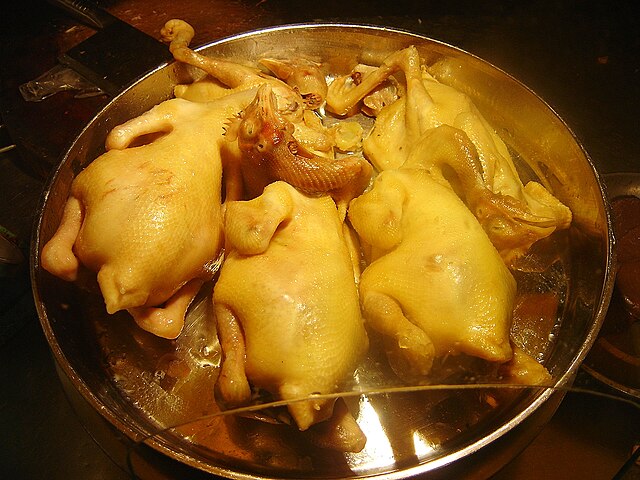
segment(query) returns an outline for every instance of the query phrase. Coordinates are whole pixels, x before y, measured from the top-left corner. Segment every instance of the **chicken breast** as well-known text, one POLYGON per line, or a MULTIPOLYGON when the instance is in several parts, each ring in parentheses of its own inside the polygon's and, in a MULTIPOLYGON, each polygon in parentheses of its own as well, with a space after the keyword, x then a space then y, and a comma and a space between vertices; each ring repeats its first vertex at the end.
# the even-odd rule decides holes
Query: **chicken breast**
MULTIPOLYGON (((306 196, 285 182, 279 181, 267 186, 262 195, 252 200, 227 203, 225 212, 226 258, 214 289, 215 316, 224 358, 217 386, 220 401, 228 407, 247 404, 251 397, 251 387, 272 393, 277 398, 288 400, 305 398, 311 395, 337 392, 344 381, 352 375, 360 357, 369 346, 361 315, 352 262, 335 203, 329 196, 306 196)), ((334 400, 309 400, 289 404, 288 410, 301 431, 313 425, 332 416, 334 400)))

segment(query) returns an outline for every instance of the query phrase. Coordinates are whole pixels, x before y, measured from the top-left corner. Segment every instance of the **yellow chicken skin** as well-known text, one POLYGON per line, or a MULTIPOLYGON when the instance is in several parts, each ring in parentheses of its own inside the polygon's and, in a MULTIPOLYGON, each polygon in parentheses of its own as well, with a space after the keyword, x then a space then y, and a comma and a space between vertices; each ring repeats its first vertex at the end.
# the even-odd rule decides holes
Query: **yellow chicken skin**
MULTIPOLYGON (((266 187, 262 195, 252 200, 226 203, 225 216, 225 241, 226 257, 213 293, 218 333, 224 358, 216 388, 220 402, 228 407, 246 405, 251 398, 251 386, 271 393, 280 399, 293 400, 320 393, 334 393, 353 374, 357 362, 369 346, 361 314, 353 266, 335 203, 329 196, 307 197, 285 182, 277 181, 266 187)), ((287 408, 301 431, 332 416, 334 400, 306 400, 292 403, 287 408)))
POLYGON ((425 132, 415 144, 403 167, 414 167, 427 169, 432 177, 437 178, 443 184, 455 185, 454 190, 462 193, 463 200, 478 220, 507 265, 526 253, 533 243, 548 236, 558 228, 566 228, 571 220, 571 211, 540 185, 530 181, 525 188, 525 192, 538 186, 535 208, 530 208, 530 203, 512 196, 494 192, 483 181, 481 164, 476 148, 464 131, 448 125, 442 125, 425 132), (563 223, 559 225, 560 213, 564 216, 563 223))
POLYGON ((223 157, 234 155, 223 136, 225 120, 250 102, 255 92, 248 91, 205 104, 199 104, 180 99, 169 100, 112 130, 106 141, 107 152, 96 159, 74 179, 59 229, 42 250, 41 265, 54 275, 70 281, 76 280, 80 263, 95 272, 109 314, 126 308, 143 329, 162 337, 175 338, 182 329, 185 311, 204 280, 212 276, 209 267, 218 257, 222 242, 221 185, 223 157), (148 143, 135 147, 135 141, 156 136, 148 143))
POLYGON ((424 151, 415 152, 423 137, 439 127, 448 126, 464 132, 472 147, 476 170, 485 190, 496 194, 493 209, 498 211, 498 215, 491 213, 492 217, 506 216, 506 223, 513 224, 515 205, 518 216, 527 218, 522 225, 512 229, 504 229, 498 222, 482 222, 491 237, 495 226, 500 230, 499 248, 506 262, 511 263, 526 252, 534 242, 570 225, 572 216, 570 210, 540 184, 532 181, 523 186, 507 147, 483 117, 467 95, 436 80, 421 63, 417 48, 409 47, 390 54, 377 69, 370 70, 356 82, 351 76, 341 77, 330 85, 327 97, 327 108, 341 115, 351 114, 361 100, 399 70, 403 73, 406 90, 392 103, 385 106, 378 112, 373 129, 363 141, 363 149, 366 156, 379 171, 401 167, 413 156, 424 156, 424 151))
POLYGON ((201 69, 209 75, 189 85, 178 85, 174 92, 177 97, 200 102, 208 102, 235 92, 258 89, 255 101, 244 111, 230 117, 226 130, 228 139, 233 142, 239 137, 240 148, 246 153, 243 160, 225 172, 225 197, 236 200, 253 198, 261 193, 265 185, 275 180, 284 180, 309 193, 325 193, 331 190, 336 195, 342 197, 344 204, 364 189, 370 177, 371 169, 370 164, 360 157, 347 156, 341 161, 336 161, 334 150, 339 147, 359 148, 359 138, 348 140, 354 136, 354 128, 326 129, 312 111, 324 105, 328 86, 320 64, 304 58, 281 59, 265 58, 258 60, 276 76, 269 75, 256 68, 222 58, 208 57, 188 48, 195 30, 183 20, 173 19, 165 23, 162 34, 176 60, 201 69))
MULTIPOLYGON (((189 45, 195 33, 191 25, 181 19, 170 19, 164 26, 161 32, 164 41, 169 43, 169 48, 172 54, 177 61, 197 67, 211 76, 188 85, 177 85, 174 91, 176 97, 196 101, 208 102, 238 91, 256 88, 264 84, 269 84, 276 93, 278 110, 292 121, 300 121, 306 104, 298 89, 275 77, 263 74, 259 69, 221 58, 208 57, 192 50, 189 45)), ((308 87, 303 89, 308 92, 308 87)))
POLYGON ((382 172, 376 179, 372 189, 350 203, 348 217, 364 245, 370 246, 371 258, 360 279, 360 295, 365 321, 371 328, 382 334, 390 363, 400 377, 408 379, 429 374, 435 358, 462 353, 495 362, 506 362, 512 355, 509 336, 516 285, 515 281, 475 217, 449 187, 437 182, 423 169, 402 168, 382 172))

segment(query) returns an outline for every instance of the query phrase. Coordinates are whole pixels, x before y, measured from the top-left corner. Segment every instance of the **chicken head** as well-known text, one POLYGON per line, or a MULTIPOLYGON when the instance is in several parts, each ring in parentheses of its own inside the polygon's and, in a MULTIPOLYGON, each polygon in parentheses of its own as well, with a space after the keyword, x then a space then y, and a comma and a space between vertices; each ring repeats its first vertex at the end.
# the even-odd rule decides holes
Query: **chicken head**
POLYGON ((362 192, 369 183, 372 173, 372 166, 363 158, 352 154, 341 158, 329 158, 318 155, 307 149, 294 137, 294 125, 278 112, 276 101, 276 96, 269 85, 263 85, 259 89, 255 99, 230 126, 227 135, 228 140, 237 140, 240 149, 243 153, 242 172, 249 198, 256 196, 267 184, 277 180, 282 180, 309 194, 331 193, 338 199, 350 200, 362 192))

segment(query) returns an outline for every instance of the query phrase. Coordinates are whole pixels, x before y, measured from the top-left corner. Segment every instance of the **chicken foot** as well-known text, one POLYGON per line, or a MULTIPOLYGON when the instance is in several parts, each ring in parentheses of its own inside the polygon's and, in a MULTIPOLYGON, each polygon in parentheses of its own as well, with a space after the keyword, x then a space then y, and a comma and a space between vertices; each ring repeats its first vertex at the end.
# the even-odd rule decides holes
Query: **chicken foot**
MULTIPOLYGON (((280 112, 296 122, 301 120, 305 105, 299 90, 308 91, 311 83, 305 80, 306 76, 299 77, 291 74, 287 76, 292 86, 275 77, 263 74, 260 69, 219 58, 209 57, 196 52, 188 47, 194 35, 194 30, 188 23, 178 19, 172 19, 167 22, 161 31, 162 39, 169 43, 169 49, 176 60, 199 68, 231 89, 242 89, 255 88, 265 83, 270 84, 277 96, 277 107, 280 112), (298 85, 298 78, 303 83, 298 85)), ((317 87, 321 89, 316 95, 324 96, 321 84, 317 82, 317 87)), ((317 92, 308 92, 308 94, 315 94, 317 92)))
POLYGON ((169 48, 175 60, 201 69, 229 87, 234 88, 243 85, 250 85, 255 86, 256 82, 267 81, 260 74, 259 69, 232 62, 219 58, 208 57, 200 54, 188 47, 195 33, 192 27, 187 22, 177 19, 172 19, 165 23, 161 31, 162 39, 169 44, 169 48))

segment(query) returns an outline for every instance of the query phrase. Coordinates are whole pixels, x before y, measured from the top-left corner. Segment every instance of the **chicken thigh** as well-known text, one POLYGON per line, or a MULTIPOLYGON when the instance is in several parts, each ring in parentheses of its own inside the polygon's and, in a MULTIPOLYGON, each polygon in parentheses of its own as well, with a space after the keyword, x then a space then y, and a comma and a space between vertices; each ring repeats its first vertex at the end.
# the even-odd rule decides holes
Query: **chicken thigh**
POLYGON ((464 354, 493 362, 506 362, 512 354, 509 338, 516 284, 513 277, 476 219, 449 186, 436 182, 424 168, 404 168, 383 171, 374 181, 373 188, 350 203, 348 217, 364 245, 369 247, 371 263, 364 269, 360 281, 360 297, 366 324, 382 335, 390 363, 399 376, 406 379, 420 378, 430 373, 434 359, 457 354, 464 354))
POLYGON ((42 250, 41 265, 54 275, 70 281, 76 280, 80 264, 98 273, 97 278, 109 314, 126 308, 142 328, 162 337, 175 338, 182 329, 185 311, 204 280, 209 278, 222 244, 221 186, 222 164, 225 158, 233 153, 223 136, 224 121, 250 101, 254 93, 248 91, 225 97, 215 102, 200 104, 178 99, 165 101, 144 114, 113 129, 106 140, 107 151, 91 163, 74 179, 59 228, 42 250), (135 147, 142 138, 149 142, 135 147))
MULTIPOLYGON (((329 196, 308 197, 285 182, 278 181, 267 186, 263 194, 252 200, 227 203, 225 212, 226 258, 214 289, 215 316, 224 359, 217 385, 219 400, 228 407, 248 404, 251 398, 251 387, 269 392, 282 400, 300 399, 317 394, 334 393, 353 374, 356 364, 369 345, 361 314, 351 258, 335 203, 329 196)), ((332 416, 334 400, 309 399, 288 404, 288 409, 299 429, 303 430, 332 416)))

